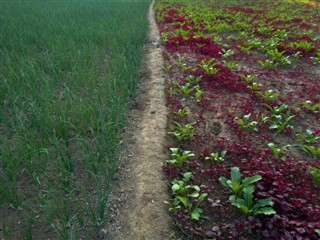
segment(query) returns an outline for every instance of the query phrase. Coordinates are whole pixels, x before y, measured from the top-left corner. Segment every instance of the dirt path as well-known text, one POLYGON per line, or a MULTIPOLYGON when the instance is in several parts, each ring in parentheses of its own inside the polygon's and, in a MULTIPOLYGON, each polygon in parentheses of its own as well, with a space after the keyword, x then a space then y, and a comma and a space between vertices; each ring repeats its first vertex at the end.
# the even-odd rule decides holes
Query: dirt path
POLYGON ((114 189, 110 196, 109 206, 111 207, 112 213, 110 220, 105 229, 100 230, 99 234, 101 239, 116 240, 120 240, 124 239, 133 240, 147 239, 148 240, 159 240, 170 239, 173 233, 171 226, 172 222, 167 212, 167 207, 162 201, 168 198, 167 191, 167 182, 163 174, 162 169, 163 162, 166 157, 164 140, 166 136, 167 110, 165 105, 164 84, 164 75, 162 71, 163 60, 162 57, 162 50, 159 45, 160 41, 159 32, 154 19, 153 1, 149 9, 149 39, 145 49, 146 55, 146 62, 142 72, 142 77, 137 100, 129 117, 128 125, 125 131, 123 152, 121 159, 122 164, 118 173, 115 177, 114 189))

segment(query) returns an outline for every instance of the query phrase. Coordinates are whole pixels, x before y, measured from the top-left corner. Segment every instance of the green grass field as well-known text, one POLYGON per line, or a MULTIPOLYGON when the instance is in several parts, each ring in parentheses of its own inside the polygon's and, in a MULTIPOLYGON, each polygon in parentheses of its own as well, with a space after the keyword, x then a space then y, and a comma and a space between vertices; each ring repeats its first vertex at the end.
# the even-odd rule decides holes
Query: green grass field
POLYGON ((110 188, 110 180, 115 171, 120 139, 119 134, 123 128, 130 103, 135 94, 142 55, 142 47, 146 39, 148 1, 138 2, 65 1, 37 1, 0 1, 0 21, 1 25, 0 48, 0 239, 47 239, 49 235, 59 239, 79 239, 81 236, 91 240, 95 229, 103 224, 107 217, 106 204, 110 188))

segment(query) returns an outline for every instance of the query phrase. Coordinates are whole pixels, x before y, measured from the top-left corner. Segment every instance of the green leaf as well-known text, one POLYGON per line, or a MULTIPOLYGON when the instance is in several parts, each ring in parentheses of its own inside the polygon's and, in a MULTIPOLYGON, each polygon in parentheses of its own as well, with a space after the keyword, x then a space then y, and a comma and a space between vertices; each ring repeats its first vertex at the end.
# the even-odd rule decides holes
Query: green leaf
POLYGON ((231 170, 231 179, 232 181, 240 184, 241 182, 241 175, 240 171, 238 167, 232 167, 231 170))
POLYGON ((320 229, 315 229, 315 231, 320 237, 320 229))
POLYGON ((259 175, 255 175, 255 176, 245 178, 242 182, 243 187, 245 187, 256 182, 261 180, 263 178, 259 175))
POLYGON ((227 183, 228 179, 224 177, 220 177, 219 180, 222 185, 226 187, 229 187, 227 183))
POLYGON ((198 192, 194 192, 190 194, 187 196, 195 198, 199 197, 200 194, 198 192))
POLYGON ((174 192, 178 191, 181 187, 179 184, 173 184, 172 187, 172 191, 174 192))
POLYGON ((263 208, 259 208, 255 213, 254 211, 254 215, 262 214, 267 215, 277 214, 276 213, 276 212, 273 208, 267 207, 263 208))
POLYGON ((198 208, 197 208, 193 210, 191 214, 191 218, 195 220, 199 220, 200 218, 200 214, 202 213, 202 209, 198 208))
POLYGON ((256 204, 255 203, 255 207, 259 208, 262 207, 269 206, 273 206, 274 204, 274 202, 269 198, 265 199, 262 199, 258 200, 256 204))
POLYGON ((190 205, 190 203, 188 199, 184 197, 180 196, 175 197, 183 204, 185 208, 189 209, 190 205))

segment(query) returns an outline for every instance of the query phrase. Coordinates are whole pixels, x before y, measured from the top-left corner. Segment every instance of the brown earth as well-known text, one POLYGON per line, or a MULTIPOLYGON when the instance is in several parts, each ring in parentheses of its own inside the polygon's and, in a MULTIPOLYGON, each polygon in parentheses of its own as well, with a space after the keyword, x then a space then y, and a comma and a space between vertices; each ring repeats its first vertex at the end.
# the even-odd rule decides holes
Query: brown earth
POLYGON ((109 220, 106 224, 105 228, 100 230, 98 235, 100 239, 115 240, 140 240, 144 239, 149 240, 160 240, 169 239, 174 236, 174 231, 172 227, 172 220, 167 212, 168 206, 164 205, 164 200, 168 199, 167 188, 167 181, 162 170, 162 167, 167 155, 165 151, 165 144, 167 121, 167 110, 165 105, 164 82, 165 77, 162 70, 163 62, 159 31, 154 18, 154 0, 149 7, 149 38, 145 48, 146 57, 144 65, 142 70, 140 86, 137 99, 129 116, 128 121, 123 140, 119 171, 114 178, 114 188, 110 195, 109 206, 111 210, 111 214, 109 220))

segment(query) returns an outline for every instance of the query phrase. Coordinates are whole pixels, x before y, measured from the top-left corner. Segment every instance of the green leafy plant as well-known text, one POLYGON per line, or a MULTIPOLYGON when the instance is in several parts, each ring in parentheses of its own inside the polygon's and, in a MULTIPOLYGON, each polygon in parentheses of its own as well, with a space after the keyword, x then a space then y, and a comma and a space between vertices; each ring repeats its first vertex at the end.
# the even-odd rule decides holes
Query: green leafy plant
POLYGON ((320 139, 320 135, 315 135, 313 131, 309 129, 308 129, 304 132, 306 133, 299 133, 297 134, 298 138, 300 138, 303 142, 304 143, 317 143, 320 139))
POLYGON ((310 111, 316 113, 320 111, 317 109, 320 109, 320 102, 317 103, 313 103, 309 100, 304 101, 299 103, 304 106, 310 111))
POLYGON ((261 104, 266 107, 271 111, 273 115, 278 115, 282 113, 283 111, 288 109, 288 105, 284 104, 283 104, 280 106, 275 106, 273 107, 265 103, 261 104))
POLYGON ((315 231, 320 238, 320 229, 315 229, 315 231))
POLYGON ((180 148, 170 148, 172 159, 170 160, 165 161, 170 164, 176 165, 181 168, 184 162, 189 158, 195 156, 195 154, 190 151, 184 151, 182 152, 178 149, 180 148))
POLYGON ((256 93, 260 96, 265 100, 267 101, 271 101, 276 99, 280 97, 280 94, 274 93, 273 90, 267 90, 265 91, 256 93))
POLYGON ((277 63, 272 60, 267 59, 267 60, 264 61, 258 60, 258 62, 263 68, 268 69, 273 69, 277 67, 278 65, 278 63, 277 63))
POLYGON ((180 117, 183 117, 190 114, 191 113, 187 110, 185 109, 180 109, 176 112, 175 113, 176 115, 180 117))
POLYGON ((253 82, 252 83, 250 86, 247 87, 250 89, 254 92, 258 91, 260 86, 261 86, 259 83, 253 82))
POLYGON ((230 62, 225 62, 226 67, 230 70, 237 69, 238 64, 234 62, 228 61, 230 62))
POLYGON ((258 132, 258 127, 257 129, 258 123, 257 121, 250 121, 251 113, 246 115, 242 118, 237 117, 234 119, 237 124, 243 129, 244 129, 248 130, 246 129, 252 130, 258 132))
POLYGON ((275 156, 283 160, 285 160, 284 156, 283 155, 284 151, 288 148, 292 146, 292 145, 289 144, 284 146, 280 148, 277 147, 277 145, 276 147, 274 143, 268 143, 268 146, 272 151, 274 155, 275 156))
POLYGON ((312 60, 313 64, 320 64, 320 49, 317 49, 314 57, 311 57, 311 62, 312 60))
POLYGON ((215 153, 211 153, 208 157, 205 157, 205 160, 209 160, 214 162, 219 163, 223 162, 225 159, 225 158, 227 151, 223 150, 225 151, 215 153))
POLYGON ((249 53, 252 47, 253 46, 248 46, 248 47, 240 45, 237 46, 243 53, 248 54, 249 53))
POLYGON ((223 49, 222 48, 222 53, 223 53, 222 57, 226 59, 227 58, 232 57, 230 56, 234 55, 234 51, 230 49, 227 50, 223 49))
POLYGON ((201 97, 203 93, 203 91, 198 85, 194 87, 195 93, 195 97, 197 102, 200 102, 201 101, 201 97))
POLYGON ((192 139, 194 135, 196 130, 193 125, 195 124, 195 122, 189 123, 184 126, 184 127, 177 122, 173 122, 175 131, 173 132, 168 132, 171 134, 176 137, 176 138, 179 142, 192 139))
POLYGON ((247 83, 251 83, 254 79, 255 76, 253 75, 244 75, 243 73, 242 77, 247 83))
POLYGON ((241 179, 241 175, 240 171, 238 167, 231 167, 231 180, 224 177, 220 177, 219 180, 221 184, 231 190, 234 193, 228 198, 232 205, 240 209, 245 215, 252 216, 256 216, 261 214, 268 215, 276 214, 276 211, 272 207, 274 204, 271 199, 267 198, 268 199, 261 199, 254 203, 253 196, 254 190, 254 184, 262 179, 261 175, 257 175, 243 179, 241 179))
POLYGON ((316 168, 317 167, 312 167, 310 171, 310 172, 313 177, 313 179, 316 184, 320 184, 320 169, 316 168))
POLYGON ((285 114, 281 114, 273 115, 273 117, 270 121, 269 129, 272 130, 277 130, 277 132, 282 132, 287 128, 293 128, 293 126, 288 123, 295 117, 295 115, 291 115, 293 114, 289 111, 288 110, 285 114))
POLYGON ((191 84, 199 84, 197 83, 201 82, 202 78, 202 76, 196 77, 194 75, 190 75, 185 78, 186 80, 187 81, 191 84))
POLYGON ((171 212, 177 211, 183 208, 187 209, 191 218, 195 220, 199 220, 203 211, 202 210, 199 206, 204 200, 207 196, 209 194, 205 193, 200 193, 201 190, 199 186, 191 184, 189 182, 192 176, 192 172, 187 172, 183 174, 183 179, 181 180, 174 179, 171 183, 172 183, 172 187, 171 188, 174 198, 169 209, 170 213, 171 212), (197 203, 192 203, 195 201, 197 203))
POLYGON ((204 70, 207 74, 212 75, 218 73, 219 69, 215 68, 215 65, 217 65, 217 63, 215 63, 214 64, 213 59, 208 59, 210 60, 202 60, 198 66, 204 70))
POLYGON ((301 146, 304 151, 313 155, 314 158, 317 159, 320 157, 320 147, 316 147, 311 145, 303 144, 301 146))
POLYGON ((193 91, 193 88, 192 88, 190 83, 184 83, 186 84, 182 85, 177 84, 178 88, 179 88, 179 92, 183 93, 186 97, 187 96, 193 91))

